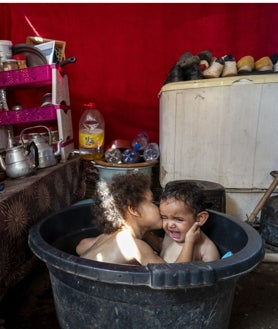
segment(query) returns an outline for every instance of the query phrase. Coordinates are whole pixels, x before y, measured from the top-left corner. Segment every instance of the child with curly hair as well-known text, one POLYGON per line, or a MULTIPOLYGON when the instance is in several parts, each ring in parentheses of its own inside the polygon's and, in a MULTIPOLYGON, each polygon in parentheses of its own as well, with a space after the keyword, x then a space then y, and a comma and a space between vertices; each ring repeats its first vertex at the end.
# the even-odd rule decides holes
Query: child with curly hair
MULTIPOLYGON (((162 223, 158 207, 154 202, 151 187, 151 179, 139 171, 129 173, 122 175, 113 175, 110 186, 104 181, 100 180, 98 183, 98 195, 100 202, 95 205, 94 214, 95 215, 100 229, 103 233, 96 237, 92 238, 87 238, 80 241, 76 248, 77 254, 84 258, 111 263, 123 264, 146 265, 149 263, 166 263, 142 238, 147 231, 158 230, 162 228, 162 223)), ((188 234, 179 254, 173 262, 187 262, 191 257, 194 243, 200 233, 199 225, 195 224, 188 234)))

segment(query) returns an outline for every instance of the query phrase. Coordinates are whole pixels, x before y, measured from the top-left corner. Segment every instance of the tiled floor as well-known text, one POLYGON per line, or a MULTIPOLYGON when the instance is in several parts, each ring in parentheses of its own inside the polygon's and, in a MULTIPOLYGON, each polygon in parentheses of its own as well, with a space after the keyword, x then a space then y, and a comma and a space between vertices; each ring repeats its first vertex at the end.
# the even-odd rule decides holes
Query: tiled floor
MULTIPOLYGON (((278 263, 261 263, 256 269, 249 273, 241 276, 238 280, 236 288, 229 329, 278 329, 278 263)), ((0 319, 0 329, 59 329, 54 306, 50 282, 47 269, 43 263, 39 263, 37 270, 33 273, 14 289, 9 294, 0 305, 0 318, 4 319, 6 323, 2 324, 0 319)))

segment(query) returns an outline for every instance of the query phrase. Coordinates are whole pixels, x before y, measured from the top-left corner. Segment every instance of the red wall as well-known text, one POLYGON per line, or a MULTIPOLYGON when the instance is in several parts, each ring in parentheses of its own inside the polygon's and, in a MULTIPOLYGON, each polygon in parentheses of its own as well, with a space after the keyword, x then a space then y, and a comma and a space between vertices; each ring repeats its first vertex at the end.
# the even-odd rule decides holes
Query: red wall
POLYGON ((26 43, 26 37, 38 35, 47 38, 66 41, 66 57, 77 56, 77 62, 63 67, 69 77, 69 81, 75 141, 77 147, 78 125, 83 103, 96 100, 106 120, 106 143, 116 138, 124 138, 131 139, 138 130, 144 130, 148 132, 152 141, 159 141, 159 108, 158 93, 168 72, 183 52, 190 51, 194 54, 206 49, 210 49, 217 58, 231 52, 237 59, 245 55, 252 55, 256 60, 264 56, 269 56, 278 51, 278 35, 277 31, 278 13, 278 4, 218 4, 198 3, 194 4, 146 3, 137 4, 97 3, 68 4, 46 3, 37 4, 27 3, 1 3, 0 8, 0 39, 12 40, 13 44, 26 43))

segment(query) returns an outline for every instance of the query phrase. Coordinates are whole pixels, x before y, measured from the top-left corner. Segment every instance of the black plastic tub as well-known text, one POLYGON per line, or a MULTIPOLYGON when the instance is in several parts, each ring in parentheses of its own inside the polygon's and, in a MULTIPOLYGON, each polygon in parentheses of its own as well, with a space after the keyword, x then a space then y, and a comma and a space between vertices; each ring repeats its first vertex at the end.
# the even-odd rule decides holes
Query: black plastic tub
POLYGON ((75 253, 75 247, 81 238, 99 234, 94 227, 94 222, 90 204, 84 204, 70 207, 49 216, 31 228, 29 234, 29 245, 36 256, 46 263, 49 270, 56 310, 58 320, 62 329, 117 328, 143 329, 179 328, 196 329, 200 328, 221 329, 228 328, 230 316, 234 295, 235 284, 239 276, 252 270, 262 261, 264 254, 263 242, 259 234, 248 224, 215 211, 210 211, 210 218, 203 230, 214 240, 222 255, 229 251, 233 253, 231 257, 207 263, 197 262, 173 264, 150 264, 146 267, 142 266, 118 265, 87 260, 78 257, 75 253))

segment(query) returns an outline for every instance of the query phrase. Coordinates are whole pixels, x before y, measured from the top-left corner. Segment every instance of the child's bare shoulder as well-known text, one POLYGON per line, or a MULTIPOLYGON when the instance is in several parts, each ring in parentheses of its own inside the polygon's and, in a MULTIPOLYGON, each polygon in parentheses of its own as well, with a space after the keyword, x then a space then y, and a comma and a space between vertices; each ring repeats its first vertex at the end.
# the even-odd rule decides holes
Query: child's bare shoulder
POLYGON ((220 255, 218 250, 215 244, 206 234, 202 232, 202 234, 203 240, 202 238, 202 243, 200 246, 200 250, 201 260, 205 262, 212 261, 216 260, 220 258, 220 255))

